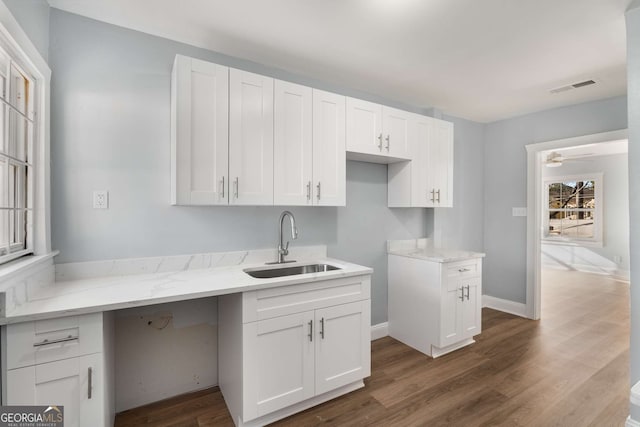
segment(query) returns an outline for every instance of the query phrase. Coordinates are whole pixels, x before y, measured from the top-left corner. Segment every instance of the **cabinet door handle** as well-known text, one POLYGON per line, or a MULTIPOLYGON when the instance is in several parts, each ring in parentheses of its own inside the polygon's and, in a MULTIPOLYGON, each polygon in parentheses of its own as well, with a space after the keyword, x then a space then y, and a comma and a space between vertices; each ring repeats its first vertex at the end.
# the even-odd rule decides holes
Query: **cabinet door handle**
POLYGON ((236 177, 235 180, 234 184, 235 190, 235 198, 237 199, 239 195, 239 177, 236 177))
POLYGON ((439 189, 436 191, 437 195, 437 202, 440 203, 440 189, 439 189))
POLYGON ((431 193, 431 202, 435 202, 435 189, 432 189, 430 193, 431 193))
POLYGON ((379 140, 378 147, 381 152, 382 150, 383 141, 382 143, 383 136, 381 132, 378 137, 378 142, 379 140))
POLYGON ((464 287, 460 287, 459 289, 460 289, 461 294, 459 298, 462 301, 464 301, 464 287))
POLYGON ((44 339, 43 341, 36 343, 33 344, 33 347, 39 347, 49 345, 66 342, 75 341, 79 339, 79 337, 70 335, 65 338, 58 339, 52 340, 44 339))
POLYGON ((461 268, 457 270, 461 273, 462 273, 470 271, 470 269, 466 268, 461 268))
POLYGON ((321 318, 320 322, 321 326, 320 335, 323 340, 325 337, 325 332, 324 327, 325 325, 324 318, 321 318))
POLYGON ((88 399, 91 399, 92 397, 92 368, 90 367, 88 367, 88 388, 87 395, 88 399))
POLYGON ((469 300, 470 298, 470 285, 465 286, 466 288, 466 299, 469 300))
POLYGON ((224 200, 225 196, 225 176, 223 176, 222 179, 222 197, 224 200))
POLYGON ((390 149, 390 135, 388 134, 385 139, 387 144, 386 145, 386 150, 389 151, 390 149))
POLYGON ((307 186, 307 200, 309 201, 311 198, 311 181, 308 181, 307 186))
POLYGON ((318 182, 317 187, 317 200, 320 201, 321 197, 321 182, 318 182))
POLYGON ((309 330, 308 337, 311 343, 313 340, 313 320, 312 320, 308 322, 309 330))

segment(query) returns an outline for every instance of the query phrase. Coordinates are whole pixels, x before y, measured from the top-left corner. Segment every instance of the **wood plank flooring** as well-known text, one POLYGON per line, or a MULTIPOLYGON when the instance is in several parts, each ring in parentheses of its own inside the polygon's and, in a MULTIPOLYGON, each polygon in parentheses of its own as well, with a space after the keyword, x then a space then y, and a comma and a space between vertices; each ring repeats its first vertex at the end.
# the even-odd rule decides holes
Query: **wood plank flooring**
MULTIPOLYGON (((364 388, 273 424, 279 426, 351 425, 392 426, 623 426, 628 412, 629 382, 629 285, 603 276, 546 269, 543 273, 542 321, 532 321, 489 309, 483 309, 483 330, 474 345, 434 360, 388 337, 372 342, 372 373, 364 388)), ((218 387, 119 413, 116 419, 116 427, 143 426, 233 426, 218 387)))

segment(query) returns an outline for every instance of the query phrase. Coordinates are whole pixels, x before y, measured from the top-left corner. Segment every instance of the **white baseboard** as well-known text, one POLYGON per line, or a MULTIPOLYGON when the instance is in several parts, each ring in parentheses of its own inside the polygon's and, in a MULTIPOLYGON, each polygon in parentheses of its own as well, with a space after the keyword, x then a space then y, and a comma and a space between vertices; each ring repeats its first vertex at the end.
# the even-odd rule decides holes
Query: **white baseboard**
POLYGON ((640 422, 637 421, 631 418, 631 416, 630 416, 626 419, 625 426, 626 427, 640 427, 640 422))
POLYGON ((640 407, 640 382, 638 382, 631 388, 630 397, 630 401, 633 405, 638 406, 640 407))
POLYGON ((389 335, 388 330, 388 322, 385 322, 374 325, 371 326, 371 339, 372 341, 385 337, 389 335))
POLYGON ((508 300, 498 298, 488 295, 483 295, 482 298, 483 307, 490 308, 496 310, 523 317, 527 318, 526 311, 526 305, 522 303, 515 302, 508 300))

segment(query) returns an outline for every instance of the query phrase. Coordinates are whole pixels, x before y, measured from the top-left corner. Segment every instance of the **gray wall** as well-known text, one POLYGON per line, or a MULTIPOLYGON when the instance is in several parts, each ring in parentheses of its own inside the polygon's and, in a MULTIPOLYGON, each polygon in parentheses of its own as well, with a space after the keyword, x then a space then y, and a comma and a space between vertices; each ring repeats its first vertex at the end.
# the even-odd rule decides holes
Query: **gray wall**
POLYGON ((50 8, 47 0, 2 0, 11 12, 44 59, 48 62, 49 42, 49 20, 50 8))
POLYGON ((527 170, 525 145, 540 142, 623 129, 627 127, 626 96, 544 111, 488 124, 485 130, 484 173, 484 248, 487 255, 484 262, 483 292, 488 295, 521 303, 526 303, 526 217, 512 217, 512 207, 525 207, 527 203, 527 191, 526 186, 527 170))
POLYGON ((596 156, 573 161, 564 162, 560 167, 543 168, 543 179, 573 175, 577 175, 593 173, 603 173, 603 247, 595 247, 583 245, 542 244, 543 265, 558 268, 572 268, 599 273, 611 274, 625 279, 629 278, 629 209, 628 174, 628 154, 618 154, 616 155, 596 156), (621 257, 620 264, 615 261, 616 255, 621 257))
MULTIPOLYGON (((627 33, 628 109, 629 119, 629 167, 630 245, 631 303, 630 372, 630 382, 632 386, 640 380, 640 290, 637 283, 640 277, 640 145, 640 9, 640 1, 635 0, 633 7, 626 15, 627 33)), ((631 404, 631 416, 636 422, 640 422, 640 408, 631 404)))
POLYGON ((444 116, 441 118, 454 123, 454 161, 453 208, 434 208, 434 238, 439 246, 450 248, 458 248, 476 251, 484 252, 484 185, 483 181, 484 171, 484 135, 485 125, 478 123, 450 116, 444 116))
MULTIPOLYGON (((282 207, 177 207, 169 205, 170 72, 174 56, 178 53, 334 90, 325 85, 197 48, 51 9, 50 65, 52 69, 52 131, 51 135, 53 248, 61 251, 57 263, 93 260, 275 247, 277 240, 277 219, 282 207), (109 189, 109 210, 92 210, 92 190, 109 189)), ((432 227, 431 213, 424 209, 392 210, 386 207, 386 166, 353 162, 347 162, 347 208, 293 207, 301 237, 292 245, 327 244, 330 255, 374 268, 372 323, 386 322, 386 266, 385 243, 388 238, 412 238, 430 235, 432 227)), ((341 91, 345 94, 364 97, 360 94, 341 91)))

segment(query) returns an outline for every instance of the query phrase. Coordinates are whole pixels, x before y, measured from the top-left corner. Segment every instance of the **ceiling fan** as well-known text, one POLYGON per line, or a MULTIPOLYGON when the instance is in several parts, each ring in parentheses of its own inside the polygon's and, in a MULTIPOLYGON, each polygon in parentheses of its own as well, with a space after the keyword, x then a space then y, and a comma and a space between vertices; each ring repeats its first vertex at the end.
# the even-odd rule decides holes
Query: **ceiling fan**
POLYGON ((586 153, 578 155, 572 156, 567 156, 562 154, 558 152, 552 151, 547 156, 545 162, 545 166, 550 167, 557 167, 562 166, 563 162, 568 161, 578 161, 579 158, 587 157, 595 155, 595 153, 586 153))

